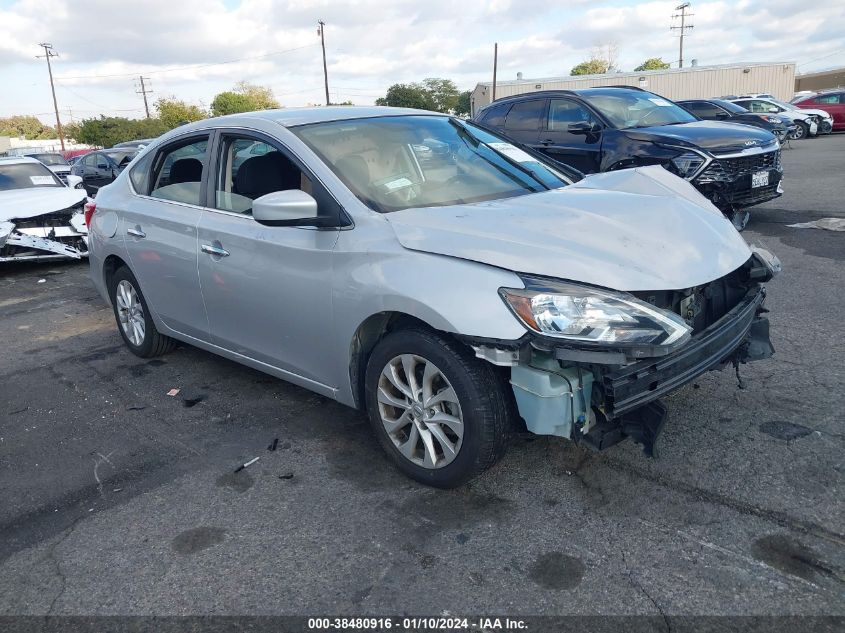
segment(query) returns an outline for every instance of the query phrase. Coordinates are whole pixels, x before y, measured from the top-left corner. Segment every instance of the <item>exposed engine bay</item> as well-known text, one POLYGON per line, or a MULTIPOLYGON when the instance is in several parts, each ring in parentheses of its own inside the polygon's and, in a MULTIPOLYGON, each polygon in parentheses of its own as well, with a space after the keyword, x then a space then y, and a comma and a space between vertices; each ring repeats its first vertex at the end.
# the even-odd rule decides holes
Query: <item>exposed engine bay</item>
POLYGON ((80 259, 88 255, 88 232, 84 217, 84 208, 85 198, 68 208, 29 217, 4 219, 0 221, 0 262, 13 261, 46 260, 70 258, 80 259))

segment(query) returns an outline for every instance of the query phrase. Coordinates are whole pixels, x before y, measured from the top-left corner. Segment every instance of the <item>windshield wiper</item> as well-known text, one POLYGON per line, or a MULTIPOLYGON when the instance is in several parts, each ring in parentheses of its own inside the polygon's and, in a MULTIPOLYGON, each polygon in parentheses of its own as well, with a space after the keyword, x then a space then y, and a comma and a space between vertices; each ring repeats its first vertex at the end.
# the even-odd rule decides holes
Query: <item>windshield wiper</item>
POLYGON ((515 167, 532 178, 542 187, 546 190, 551 190, 535 171, 503 153, 498 151, 482 140, 473 134, 461 123, 454 119, 449 119, 449 122, 461 133, 477 143, 486 147, 515 167))

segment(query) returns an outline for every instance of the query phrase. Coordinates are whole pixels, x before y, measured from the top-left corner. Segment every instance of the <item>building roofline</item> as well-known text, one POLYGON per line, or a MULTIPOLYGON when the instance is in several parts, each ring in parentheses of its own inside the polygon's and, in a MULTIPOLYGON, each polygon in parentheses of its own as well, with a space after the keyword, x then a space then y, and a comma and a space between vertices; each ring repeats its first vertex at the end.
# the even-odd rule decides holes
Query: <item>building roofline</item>
MULTIPOLYGON (((796 65, 791 61, 784 62, 755 62, 700 66, 693 66, 682 68, 675 68, 656 70, 638 71, 584 75, 576 75, 538 78, 527 78, 512 80, 497 80, 496 86, 533 84, 554 81, 584 81, 605 78, 610 79, 628 77, 650 76, 662 74, 672 74, 707 71, 711 70, 737 68, 796 65)), ((492 81, 478 82, 477 86, 492 87, 492 81)))

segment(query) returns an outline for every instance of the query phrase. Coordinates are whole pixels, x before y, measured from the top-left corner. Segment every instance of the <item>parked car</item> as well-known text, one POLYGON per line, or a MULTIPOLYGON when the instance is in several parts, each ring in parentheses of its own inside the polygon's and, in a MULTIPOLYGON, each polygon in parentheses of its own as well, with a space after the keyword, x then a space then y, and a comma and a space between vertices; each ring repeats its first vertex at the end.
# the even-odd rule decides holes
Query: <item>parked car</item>
POLYGON ((476 114, 476 121, 552 158, 586 173, 602 172, 643 165, 658 164, 690 182, 742 230, 748 220, 748 207, 782 196, 781 180, 783 172, 779 145, 773 134, 744 125, 699 120, 681 107, 655 94, 632 87, 604 87, 591 89, 533 92, 498 100, 476 114))
POLYGON ((709 120, 726 121, 759 127, 773 133, 782 142, 796 133, 797 126, 790 118, 782 115, 753 113, 734 103, 719 99, 698 99, 680 101, 676 103, 702 120, 709 120))
POLYGON ((137 140, 127 141, 115 144, 112 147, 112 149, 141 149, 145 147, 156 139, 139 139, 137 140))
POLYGON ((31 157, 0 158, 0 262, 61 259, 79 259, 87 255, 87 229, 84 221, 83 210, 87 197, 82 189, 74 187, 81 182, 77 176, 69 175, 66 184, 41 162, 31 157))
POLYGON ((839 88, 819 92, 797 97, 792 100, 791 104, 805 110, 822 110, 828 113, 833 119, 832 130, 845 130, 845 88, 839 88))
POLYGON ((832 117, 826 111, 814 109, 804 109, 772 98, 740 97, 731 101, 755 113, 786 114, 794 119, 800 130, 794 138, 802 138, 819 134, 824 134, 832 132, 833 122, 832 117), (813 131, 813 121, 816 125, 817 131, 813 131))
POLYGON ((574 183, 548 161, 523 151, 504 137, 457 118, 418 110, 377 107, 326 107, 264 111, 205 120, 179 127, 160 138, 100 193, 88 214, 91 276, 98 290, 113 307, 118 330, 130 352, 145 358, 163 354, 180 340, 289 381, 347 405, 365 410, 383 448, 403 472, 429 486, 457 487, 493 464, 505 451, 510 430, 522 423, 533 433, 557 435, 603 450, 629 436, 651 453, 667 412, 657 400, 710 369, 767 357, 772 353, 763 306, 766 282, 780 266, 770 253, 750 248, 723 216, 686 182, 658 166, 592 175, 574 183), (429 138, 452 147, 453 165, 422 166, 411 148, 429 138), (244 141, 266 143, 271 150, 233 166, 233 158, 244 141), (162 168, 173 155, 180 155, 165 176, 162 168))
POLYGON ((71 167, 71 173, 81 177, 85 189, 90 196, 96 196, 100 188, 111 183, 131 161, 137 155, 138 149, 116 149, 95 151, 87 154, 71 167))
POLYGON ((58 152, 51 152, 47 153, 40 153, 26 154, 30 157, 38 160, 45 165, 62 180, 63 184, 67 182, 67 177, 70 173, 71 167, 67 160, 58 152))

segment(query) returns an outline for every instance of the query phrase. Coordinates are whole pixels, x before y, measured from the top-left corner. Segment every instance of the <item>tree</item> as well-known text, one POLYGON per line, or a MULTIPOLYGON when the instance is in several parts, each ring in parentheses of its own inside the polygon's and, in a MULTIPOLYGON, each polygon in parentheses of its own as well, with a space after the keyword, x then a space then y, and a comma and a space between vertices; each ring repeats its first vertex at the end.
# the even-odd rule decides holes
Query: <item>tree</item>
POLYGON ((570 74, 573 76, 580 75, 603 74, 609 72, 610 68, 610 64, 607 60, 594 57, 578 64, 571 69, 570 74))
POLYGON ((69 137, 73 131, 73 137, 77 142, 104 147, 110 147, 117 143, 134 140, 156 137, 170 129, 160 119, 129 119, 122 117, 109 117, 102 116, 98 118, 86 119, 67 132, 69 137))
POLYGON ((454 110, 454 114, 461 116, 469 116, 471 113, 471 91, 465 91, 460 93, 457 104, 454 110))
POLYGON ((646 60, 641 64, 633 70, 636 72, 651 70, 661 70, 670 68, 670 64, 664 61, 659 57, 655 58, 650 58, 646 60))
POLYGON ((381 106, 401 107, 431 110, 435 110, 435 103, 431 94, 420 84, 413 83, 411 84, 395 84, 389 87, 385 97, 377 99, 375 103, 381 106))
POLYGON ((255 105, 254 110, 276 109, 282 107, 275 98, 272 91, 269 87, 251 84, 245 81, 240 81, 235 88, 235 92, 245 96, 255 105))
POLYGON ((0 118, 0 136, 21 137, 25 139, 53 139, 58 137, 57 133, 55 129, 42 123, 36 116, 19 116, 5 118, 0 118))
POLYGON ((425 78, 422 83, 423 88, 429 93, 434 104, 434 110, 445 113, 452 112, 457 108, 460 94, 455 84, 452 80, 439 78, 425 78))
POLYGON ((215 96, 211 103, 211 112, 212 116, 220 116, 256 110, 252 101, 249 97, 243 94, 232 91, 226 91, 220 93, 215 96))
POLYGON ((162 98, 156 100, 155 107, 158 114, 158 118, 167 130, 172 129, 185 123, 196 121, 206 118, 208 114, 205 110, 195 105, 189 104, 174 97, 162 98))

